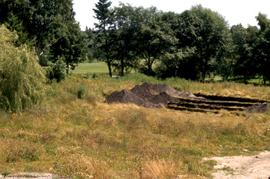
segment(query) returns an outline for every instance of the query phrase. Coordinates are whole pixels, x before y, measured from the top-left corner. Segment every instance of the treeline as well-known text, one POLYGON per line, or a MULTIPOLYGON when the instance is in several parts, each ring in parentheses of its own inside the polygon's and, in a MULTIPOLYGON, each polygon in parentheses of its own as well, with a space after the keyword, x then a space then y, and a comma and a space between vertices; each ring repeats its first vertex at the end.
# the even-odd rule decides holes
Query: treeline
POLYGON ((235 25, 230 28, 224 18, 216 12, 201 6, 196 6, 179 14, 171 12, 162 12, 153 7, 149 8, 135 7, 121 3, 118 7, 111 8, 111 2, 108 0, 99 0, 94 10, 98 21, 95 25, 95 29, 87 29, 88 37, 91 37, 93 46, 94 57, 106 62, 111 76, 114 68, 121 76, 132 69, 136 69, 148 75, 154 75, 162 78, 171 77, 179 77, 194 80, 199 80, 203 81, 209 77, 220 76, 227 80, 239 80, 245 82, 251 79, 262 79, 264 83, 270 80, 270 73, 268 69, 270 66, 270 21, 264 14, 259 14, 256 18, 258 22, 258 26, 250 26, 246 28, 241 25, 235 25))
POLYGON ((241 25, 229 26, 223 17, 218 13, 200 6, 196 6, 179 14, 171 12, 162 12, 153 7, 149 8, 135 7, 125 4, 121 4, 117 7, 112 8, 110 0, 99 0, 94 10, 95 16, 98 21, 93 29, 80 30, 79 24, 75 21, 72 0, 0 0, 0 24, 3 24, 12 31, 16 31, 19 37, 16 41, 16 45, 26 44, 35 49, 40 65, 47 67, 47 78, 60 80, 64 79, 66 73, 75 68, 78 63, 90 57, 98 59, 107 63, 110 77, 115 70, 121 77, 132 70, 136 70, 146 74, 162 78, 177 77, 202 81, 219 76, 226 80, 236 80, 246 82, 252 79, 262 79, 265 84, 270 81, 270 74, 267 70, 270 66, 270 20, 263 14, 257 15, 258 26, 250 26, 246 28, 241 25))

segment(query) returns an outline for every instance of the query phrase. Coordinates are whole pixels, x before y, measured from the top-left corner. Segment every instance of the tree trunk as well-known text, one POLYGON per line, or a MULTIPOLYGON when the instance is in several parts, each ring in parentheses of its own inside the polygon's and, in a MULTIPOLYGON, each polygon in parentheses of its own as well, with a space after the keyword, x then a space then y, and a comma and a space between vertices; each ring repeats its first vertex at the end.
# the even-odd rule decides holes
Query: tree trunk
POLYGON ((68 76, 69 72, 69 63, 66 63, 66 73, 68 76))
POLYGON ((207 72, 207 61, 209 60, 203 59, 203 61, 201 69, 201 79, 199 79, 203 82, 205 82, 205 80, 207 72))
POLYGON ((147 65, 148 71, 149 76, 152 72, 152 68, 151 57, 150 58, 149 56, 147 65))
POLYGON ((125 67, 124 64, 124 60, 125 59, 121 58, 120 63, 120 70, 119 74, 120 76, 124 76, 124 71, 125 67))
POLYGON ((109 76, 112 77, 112 73, 111 62, 109 61, 107 61, 108 70, 109 72, 109 76))
POLYGON ((124 60, 125 59, 121 58, 121 65, 120 63, 121 67, 120 72, 120 76, 124 76, 124 60))
POLYGON ((205 82, 206 72, 205 65, 202 65, 201 72, 201 76, 200 79, 201 77, 200 81, 205 82))
POLYGON ((266 80, 267 82, 265 75, 263 78, 263 85, 266 85, 266 80))

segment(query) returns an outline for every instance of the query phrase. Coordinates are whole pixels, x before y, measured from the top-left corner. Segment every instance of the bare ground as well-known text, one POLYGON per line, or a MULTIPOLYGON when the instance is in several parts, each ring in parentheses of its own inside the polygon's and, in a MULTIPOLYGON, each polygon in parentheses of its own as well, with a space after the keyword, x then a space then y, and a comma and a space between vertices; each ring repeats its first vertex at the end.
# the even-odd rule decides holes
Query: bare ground
POLYGON ((213 178, 220 179, 266 179, 270 178, 270 154, 269 150, 264 152, 257 154, 259 155, 249 156, 242 156, 220 157, 213 157, 208 159, 217 161, 217 163, 215 167, 216 171, 217 172, 213 173, 213 178))

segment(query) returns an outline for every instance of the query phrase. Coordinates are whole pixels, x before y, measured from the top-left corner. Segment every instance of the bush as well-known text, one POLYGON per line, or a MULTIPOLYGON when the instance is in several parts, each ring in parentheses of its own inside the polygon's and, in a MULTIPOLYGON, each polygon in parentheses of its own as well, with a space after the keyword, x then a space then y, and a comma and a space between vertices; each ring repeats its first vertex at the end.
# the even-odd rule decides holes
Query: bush
POLYGON ((0 108, 9 111, 18 112, 30 107, 40 102, 43 92, 43 82, 45 81, 45 77, 42 69, 38 63, 38 59, 34 52, 30 50, 26 46, 22 46, 16 47, 15 42, 17 38, 17 34, 10 32, 5 26, 0 26, 0 108))
POLYGON ((82 99, 85 98, 87 90, 85 86, 80 86, 80 87, 77 92, 77 97, 78 99, 82 99))
POLYGON ((60 58, 61 59, 58 59, 55 63, 51 63, 49 66, 49 70, 47 71, 47 75, 48 79, 53 80, 55 79, 58 83, 59 82, 65 79, 66 75, 66 66, 64 60, 60 58))

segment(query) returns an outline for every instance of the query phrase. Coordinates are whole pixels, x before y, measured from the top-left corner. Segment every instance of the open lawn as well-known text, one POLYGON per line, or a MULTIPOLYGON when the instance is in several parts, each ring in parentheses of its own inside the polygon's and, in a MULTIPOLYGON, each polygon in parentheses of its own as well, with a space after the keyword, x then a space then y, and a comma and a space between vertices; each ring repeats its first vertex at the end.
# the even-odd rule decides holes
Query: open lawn
POLYGON ((101 62, 98 62, 94 63, 80 63, 73 72, 75 74, 85 74, 90 73, 88 74, 92 73, 91 74, 97 73, 95 74, 104 73, 108 73, 108 71, 106 63, 101 62))
POLYGON ((47 96, 39 107, 18 114, 0 113, 0 171, 7 173, 22 171, 49 172, 74 178, 176 178, 179 174, 186 178, 198 178, 209 177, 215 162, 202 162, 203 157, 247 154, 251 154, 258 151, 270 150, 270 112, 262 114, 242 112, 236 115, 224 110, 217 114, 209 113, 199 113, 161 109, 150 109, 130 104, 121 104, 109 105, 104 102, 104 96, 114 91, 132 87, 142 82, 165 83, 173 86, 180 90, 210 94, 215 94, 231 96, 248 97, 270 100, 270 88, 249 85, 230 83, 199 83, 174 78, 162 81, 138 74, 133 74, 119 79, 111 79, 100 74, 93 78, 89 75, 74 75, 62 82, 48 85, 46 91, 47 96))

